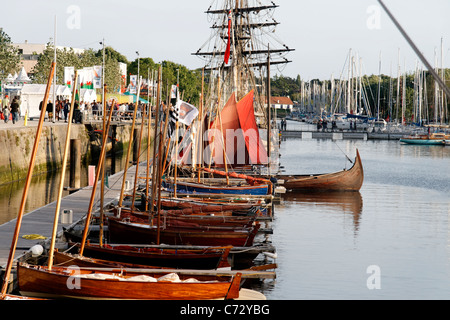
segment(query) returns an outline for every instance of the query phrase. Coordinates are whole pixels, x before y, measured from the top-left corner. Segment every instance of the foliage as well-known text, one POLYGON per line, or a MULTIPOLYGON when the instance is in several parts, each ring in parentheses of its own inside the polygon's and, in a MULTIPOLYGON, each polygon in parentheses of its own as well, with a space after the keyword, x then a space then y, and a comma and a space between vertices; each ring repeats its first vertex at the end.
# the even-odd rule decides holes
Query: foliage
POLYGON ((11 38, 4 32, 2 28, 0 28, 0 80, 5 79, 9 74, 13 74, 19 71, 20 65, 20 55, 18 49, 12 45, 11 38))

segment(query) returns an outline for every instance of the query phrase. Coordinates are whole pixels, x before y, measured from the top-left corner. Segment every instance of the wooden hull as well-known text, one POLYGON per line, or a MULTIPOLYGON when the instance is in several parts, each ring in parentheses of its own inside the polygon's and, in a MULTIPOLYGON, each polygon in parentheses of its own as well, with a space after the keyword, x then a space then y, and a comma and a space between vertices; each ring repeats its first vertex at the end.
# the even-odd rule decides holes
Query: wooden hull
MULTIPOLYGON (((231 247, 219 248, 213 248, 202 250, 183 250, 163 249, 141 248, 125 245, 106 245, 102 247, 97 245, 87 244, 84 250, 83 255, 90 258, 113 261, 117 263, 126 263, 144 266, 151 266, 168 267, 178 269, 214 269, 221 267, 229 266, 227 260, 231 247)), ((73 253, 77 253, 79 245, 73 249, 73 253)))
MULTIPOLYGON (((233 216, 231 212, 219 212, 212 215, 200 214, 202 213, 194 214, 189 214, 187 215, 174 213, 170 211, 166 211, 161 214, 161 226, 177 227, 178 226, 190 226, 222 227, 245 228, 250 228, 256 219, 256 216, 233 216)), ((126 218, 131 220, 129 221, 147 223, 150 218, 148 213, 144 212, 130 212, 132 210, 121 208, 120 218, 126 218)), ((153 217, 153 223, 156 224, 156 219, 153 217)))
MULTIPOLYGON (((182 193, 195 194, 195 193, 218 194, 241 195, 267 195, 269 191, 269 186, 265 184, 264 185, 248 186, 216 186, 203 184, 183 182, 177 182, 177 192, 182 193)), ((163 181, 162 186, 169 191, 174 192, 174 184, 170 182, 163 181)))
POLYGON ((188 209, 197 210, 210 212, 231 210, 234 211, 244 211, 252 209, 255 206, 257 206, 261 203, 256 201, 252 203, 239 203, 219 202, 215 202, 204 200, 199 199, 195 201, 191 199, 188 200, 184 199, 161 199, 161 207, 164 209, 188 209))
MULTIPOLYGON (((185 228, 174 228, 160 229, 160 243, 175 245, 191 245, 214 246, 228 246, 228 245, 241 247, 253 245, 254 238, 261 224, 257 223, 249 230, 245 229, 224 231, 195 230, 195 229, 190 230, 185 228)), ((123 222, 115 219, 108 219, 108 224, 110 239, 110 243, 146 244, 157 243, 157 228, 153 227, 148 224, 123 222)))
POLYGON ((241 280, 240 273, 226 281, 171 282, 167 281, 145 282, 143 277, 160 277, 161 275, 148 274, 140 272, 122 271, 120 269, 112 270, 92 268, 79 268, 53 267, 51 272, 46 267, 30 266, 18 263, 17 271, 18 287, 21 294, 32 297, 69 298, 90 299, 122 299, 145 300, 180 300, 219 299, 227 298, 232 299, 239 297, 239 288, 241 280))
POLYGON ((363 184, 364 176, 363 168, 360 156, 358 150, 353 167, 348 170, 345 170, 333 173, 310 175, 283 175, 277 176, 277 179, 285 180, 283 185, 287 190, 298 191, 296 190, 311 191, 359 191, 363 184))

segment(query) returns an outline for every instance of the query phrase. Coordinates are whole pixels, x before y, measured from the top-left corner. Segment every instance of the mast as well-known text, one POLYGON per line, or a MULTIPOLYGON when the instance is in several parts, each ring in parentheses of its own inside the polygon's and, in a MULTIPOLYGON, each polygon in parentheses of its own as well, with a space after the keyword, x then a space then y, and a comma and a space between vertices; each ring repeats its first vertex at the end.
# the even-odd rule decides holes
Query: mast
POLYGON ((6 295, 7 291, 15 253, 17 246, 22 220, 24 215, 26 200, 31 182, 31 180, 40 139, 46 111, 46 107, 48 100, 53 76, 55 71, 56 63, 52 62, 51 68, 49 76, 41 110, 41 113, 38 125, 35 139, 33 149, 31 154, 30 163, 26 179, 21 202, 19 209, 18 216, 16 221, 16 225, 8 258, 8 261, 5 269, 4 278, 2 289, 0 293, 0 298, 2 298, 6 295))
POLYGON ((380 104, 381 85, 381 53, 380 51, 379 58, 379 75, 378 92, 377 110, 377 120, 379 120, 380 104))
POLYGON ((73 81, 73 89, 71 105, 69 112, 68 121, 64 153, 63 157, 60 181, 55 211, 53 229, 50 248, 49 251, 48 270, 51 271, 52 270, 54 254, 55 243, 57 234, 57 229, 59 217, 61 201, 64 185, 64 181, 67 163, 68 154, 70 142, 71 127, 72 123, 73 113, 75 101, 75 95, 77 86, 78 74, 78 69, 75 73, 75 77, 73 81))
MULTIPOLYGON (((157 160, 156 162, 157 150, 157 141, 162 138, 158 136, 159 115, 160 101, 160 92, 161 82, 162 66, 159 66, 157 78, 157 96, 155 106, 155 121, 153 150, 152 175, 152 188, 150 206, 150 217, 154 212, 154 203, 157 184, 156 182, 157 160)), ((163 155, 158 155, 159 158, 163 155)))
POLYGON ((270 73, 270 51, 268 46, 267 68, 267 83, 266 88, 267 92, 266 96, 267 96, 267 147, 268 162, 269 168, 269 172, 270 174, 270 170, 271 140, 271 83, 270 78, 271 80, 270 73))
POLYGON ((255 73, 267 65, 267 43, 270 43, 270 52, 271 65, 284 65, 290 62, 285 56, 290 52, 294 50, 283 44, 274 35, 275 28, 279 24, 273 17, 274 11, 279 6, 266 0, 214 0, 206 12, 213 20, 212 26, 213 34, 210 40, 201 47, 198 52, 192 53, 205 61, 205 70, 211 71, 210 82, 210 90, 204 106, 206 110, 214 110, 213 106, 217 100, 218 94, 216 86, 212 84, 219 75, 221 79, 223 96, 229 97, 234 91, 239 102, 252 88, 255 93, 255 110, 260 125, 267 127, 266 100, 261 97, 265 94, 264 83, 258 84, 255 73), (224 58, 228 43, 228 34, 230 34, 230 63, 225 63, 224 58), (228 18, 231 11, 231 24, 228 23, 228 18))
MULTIPOLYGON (((104 161, 106 152, 106 147, 107 135, 104 135, 102 141, 102 148, 99 160, 98 168, 96 173, 89 204, 88 211, 86 216, 85 227, 83 232, 79 254, 83 255, 88 233, 90 222, 92 215, 92 211, 94 203, 95 196, 101 170, 104 165, 104 161)), ((109 131, 109 128, 111 119, 115 104, 114 100, 109 113, 108 121, 107 122, 106 131, 109 131)))
MULTIPOLYGON (((123 176, 123 181, 121 191, 119 198, 119 200, 118 207, 121 208, 123 203, 124 192, 125 182, 127 177, 127 173, 129 162, 129 160, 133 143, 134 135, 134 131, 135 127, 138 102, 140 94, 141 80, 138 74, 138 86, 136 102, 136 107, 134 108, 133 115, 132 125, 130 135, 130 139, 128 149, 123 176)), ((136 186, 133 187, 136 188, 136 186)))

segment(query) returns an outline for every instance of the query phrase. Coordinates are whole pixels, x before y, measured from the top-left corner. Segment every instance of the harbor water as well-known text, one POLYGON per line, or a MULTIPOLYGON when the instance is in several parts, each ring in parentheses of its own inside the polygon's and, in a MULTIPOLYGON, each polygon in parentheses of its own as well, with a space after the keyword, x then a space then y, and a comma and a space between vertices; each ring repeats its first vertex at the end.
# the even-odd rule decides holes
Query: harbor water
MULTIPOLYGON (((252 284, 252 288, 261 292, 270 300, 348 299, 450 299, 450 231, 449 226, 450 204, 450 148, 439 146, 419 146, 403 145, 396 141, 309 139, 288 138, 280 142, 280 163, 283 173, 292 174, 327 173, 351 168, 354 157, 358 148, 364 168, 365 180, 360 192, 340 193, 286 193, 275 207, 275 218, 272 223, 273 233, 269 238, 276 248, 277 278, 252 284)), ((59 174, 35 177, 27 206, 27 212, 55 200, 59 178, 59 174)), ((22 188, 19 182, 0 187, 2 210, 0 214, 0 224, 16 217, 22 194, 22 188)), ((116 172, 123 170, 123 161, 118 161, 116 172)), ((82 186, 87 183, 87 172, 85 168, 82 186)))
POLYGON ((402 145, 399 141, 288 139, 281 141, 279 162, 286 174, 307 174, 332 172, 350 168, 352 164, 346 158, 345 154, 353 161, 358 148, 364 165, 365 181, 359 193, 286 194, 275 210, 274 232, 272 239, 277 251, 277 280, 273 283, 264 283, 261 288, 268 299, 450 299, 450 148, 439 146, 422 146, 402 145))

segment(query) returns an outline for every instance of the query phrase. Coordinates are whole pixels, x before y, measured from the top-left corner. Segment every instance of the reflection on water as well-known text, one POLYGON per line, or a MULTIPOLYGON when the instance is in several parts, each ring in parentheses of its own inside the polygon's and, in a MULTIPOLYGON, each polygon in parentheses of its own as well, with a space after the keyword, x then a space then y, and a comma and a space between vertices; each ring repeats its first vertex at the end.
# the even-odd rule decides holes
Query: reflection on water
POLYGON ((450 191, 450 148, 443 147, 411 146, 402 145, 396 141, 379 141, 347 140, 335 141, 324 139, 287 139, 280 144, 280 162, 286 174, 318 173, 338 171, 344 163, 343 151, 352 159, 357 147, 361 155, 365 176, 364 183, 359 193, 349 195, 320 193, 316 194, 285 194, 275 208, 272 239, 277 251, 277 280, 272 286, 262 287, 267 299, 450 299, 450 199, 448 195, 450 191), (367 285, 370 274, 366 272, 369 266, 380 267, 381 290, 370 290, 367 285))
MULTIPOLYGON (((30 186, 25 206, 25 213, 29 212, 53 202, 56 201, 61 175, 61 171, 38 175, 33 177, 30 186)), ((2 208, 0 212, 0 225, 5 223, 17 217, 22 199, 25 180, 21 180, 0 186, 0 207, 2 208)), ((124 168, 125 157, 118 155, 114 158, 107 157, 106 161, 107 175, 122 171, 124 168)), ((81 178, 80 185, 83 187, 88 185, 88 166, 81 167, 81 178)), ((64 187, 69 186, 69 169, 67 168, 64 180, 64 187)), ((92 165, 97 165, 98 160, 94 159, 91 161, 92 165)), ((68 195, 68 191, 63 191, 63 197, 68 195)))
POLYGON ((363 200, 360 192, 288 192, 282 195, 282 201, 295 202, 296 205, 308 204, 316 206, 320 209, 327 210, 338 213, 350 214, 353 218, 353 224, 356 232, 358 231, 359 223, 363 207, 363 200))

